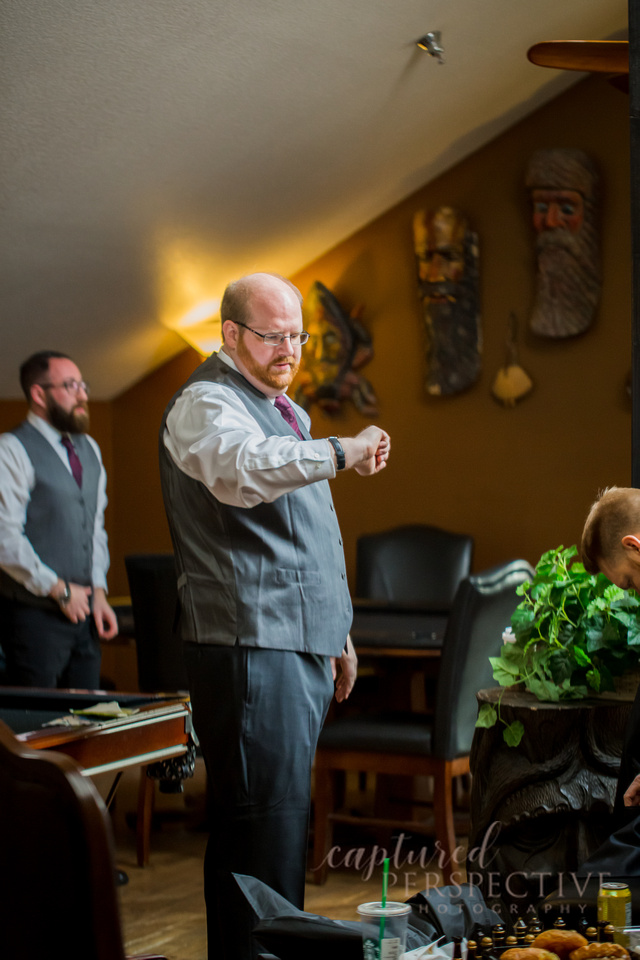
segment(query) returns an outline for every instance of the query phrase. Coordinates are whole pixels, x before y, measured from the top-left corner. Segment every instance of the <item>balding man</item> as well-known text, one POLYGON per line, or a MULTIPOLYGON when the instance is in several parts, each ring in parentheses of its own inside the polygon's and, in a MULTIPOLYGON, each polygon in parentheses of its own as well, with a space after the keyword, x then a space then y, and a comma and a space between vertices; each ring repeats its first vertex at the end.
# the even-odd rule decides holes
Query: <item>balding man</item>
POLYGON ((210 777, 212 830, 205 860, 205 888, 210 958, 252 958, 258 954, 250 936, 252 917, 244 908, 230 874, 239 872, 260 878, 298 907, 303 907, 311 769, 318 736, 334 690, 338 701, 348 696, 356 678, 356 658, 349 636, 352 614, 340 534, 327 480, 351 468, 363 476, 378 474, 387 464, 389 435, 372 425, 353 438, 311 439, 307 414, 284 396, 297 371, 308 335, 302 328, 301 296, 295 287, 282 277, 258 272, 229 285, 221 303, 222 349, 204 362, 169 403, 161 430, 161 473, 164 498, 175 551, 181 607, 181 629, 196 727, 210 777))

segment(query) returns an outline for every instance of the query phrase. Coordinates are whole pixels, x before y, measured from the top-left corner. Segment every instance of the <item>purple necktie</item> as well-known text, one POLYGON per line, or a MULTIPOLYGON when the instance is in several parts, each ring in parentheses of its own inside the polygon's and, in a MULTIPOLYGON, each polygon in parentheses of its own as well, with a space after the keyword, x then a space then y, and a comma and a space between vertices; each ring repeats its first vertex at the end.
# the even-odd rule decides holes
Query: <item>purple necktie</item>
POLYGON ((298 424, 296 416, 288 400, 284 395, 280 395, 275 400, 275 406, 285 420, 297 434, 300 439, 304 439, 298 424))
POLYGON ((83 468, 73 444, 68 436, 62 436, 61 441, 67 452, 72 474, 79 488, 82 488, 82 474, 83 468))

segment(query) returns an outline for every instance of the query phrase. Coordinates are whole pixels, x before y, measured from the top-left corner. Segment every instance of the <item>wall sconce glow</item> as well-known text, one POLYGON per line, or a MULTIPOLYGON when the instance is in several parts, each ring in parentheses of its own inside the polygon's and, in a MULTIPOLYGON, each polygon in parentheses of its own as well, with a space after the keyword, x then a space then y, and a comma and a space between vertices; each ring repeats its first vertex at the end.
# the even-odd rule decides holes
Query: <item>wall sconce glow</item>
POLYGON ((199 303, 194 307, 177 322, 173 328, 180 336, 203 356, 207 356, 220 348, 222 342, 219 315, 220 299, 212 299, 199 303))

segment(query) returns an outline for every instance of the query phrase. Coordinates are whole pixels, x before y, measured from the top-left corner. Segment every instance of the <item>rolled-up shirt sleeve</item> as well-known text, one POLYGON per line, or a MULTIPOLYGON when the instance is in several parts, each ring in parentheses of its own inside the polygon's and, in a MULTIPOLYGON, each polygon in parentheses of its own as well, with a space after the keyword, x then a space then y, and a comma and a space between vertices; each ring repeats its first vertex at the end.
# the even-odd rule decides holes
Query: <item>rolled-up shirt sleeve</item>
POLYGON ((178 467, 190 477, 203 483, 218 500, 232 506, 250 508, 262 502, 270 502, 307 484, 334 477, 336 473, 332 447, 326 439, 301 441, 287 436, 267 436, 233 391, 224 385, 200 382, 185 389, 172 408, 167 418, 164 442, 166 449, 178 467))
POLYGON ((46 596, 58 581, 58 575, 40 559, 24 532, 27 510, 35 480, 32 464, 20 441, 11 434, 5 434, 0 437, 0 567, 11 577, 35 595, 46 596))
POLYGON ((92 584, 94 588, 103 588, 107 593, 107 574, 110 564, 107 535, 104 524, 104 519, 107 502, 106 486, 107 482, 106 473, 98 445, 91 437, 87 437, 92 446, 100 464, 100 472, 98 486, 95 518, 94 523, 92 561, 92 584))

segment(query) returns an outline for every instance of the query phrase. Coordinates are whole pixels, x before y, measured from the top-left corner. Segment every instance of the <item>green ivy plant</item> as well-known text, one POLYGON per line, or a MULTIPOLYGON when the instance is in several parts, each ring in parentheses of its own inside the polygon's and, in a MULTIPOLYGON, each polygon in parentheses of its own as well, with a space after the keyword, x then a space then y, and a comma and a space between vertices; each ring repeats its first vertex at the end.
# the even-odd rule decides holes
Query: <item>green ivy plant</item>
MULTIPOLYGON (((490 657, 495 681, 502 687, 521 685, 542 701, 582 699, 597 693, 615 690, 614 678, 638 667, 640 663, 640 599, 635 591, 625 591, 615 586, 602 574, 590 575, 577 559, 578 551, 575 545, 566 549, 562 546, 546 552, 538 562, 533 579, 520 585, 516 592, 523 598, 511 618, 513 641, 504 643, 499 657, 490 657)), ((497 705, 482 704, 476 727, 491 727, 498 721, 505 724, 504 741, 517 747, 525 730, 519 720, 507 725, 500 715, 500 700, 497 705)))

